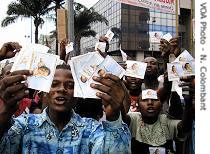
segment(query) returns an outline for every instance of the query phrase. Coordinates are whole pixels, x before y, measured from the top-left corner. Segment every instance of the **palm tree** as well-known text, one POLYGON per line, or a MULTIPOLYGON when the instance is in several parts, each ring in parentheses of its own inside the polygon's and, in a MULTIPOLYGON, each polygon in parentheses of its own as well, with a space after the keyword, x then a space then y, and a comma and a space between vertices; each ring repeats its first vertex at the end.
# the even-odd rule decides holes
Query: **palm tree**
MULTIPOLYGON (((76 49, 76 55, 79 55, 80 53, 80 41, 82 37, 88 37, 93 36, 93 38, 96 34, 96 32, 95 31, 91 29, 91 24, 93 24, 97 22, 104 22, 107 26, 108 24, 108 22, 105 17, 99 14, 92 8, 89 9, 87 8, 83 5, 79 3, 74 2, 74 30, 76 49)), ((49 37, 56 37, 56 31, 52 31, 51 34, 53 34, 49 37)))
POLYGON ((38 43, 38 27, 44 23, 44 21, 42 17, 54 9, 54 6, 51 6, 52 0, 18 0, 18 2, 14 2, 10 3, 8 7, 7 14, 8 16, 2 21, 1 26, 4 27, 5 27, 10 24, 15 23, 16 20, 20 17, 24 17, 28 18, 29 17, 33 17, 35 29, 35 43, 38 43))
POLYGON ((75 10, 74 17, 74 23, 75 37, 76 51, 76 55, 79 55, 80 53, 80 41, 82 37, 88 37, 93 36, 93 38, 96 34, 96 32, 95 31, 91 29, 91 24, 93 24, 99 22, 106 23, 104 24, 108 25, 108 22, 106 18, 100 14, 98 13, 92 8, 89 9, 87 8, 83 5, 78 3, 74 3, 74 12, 75 10))

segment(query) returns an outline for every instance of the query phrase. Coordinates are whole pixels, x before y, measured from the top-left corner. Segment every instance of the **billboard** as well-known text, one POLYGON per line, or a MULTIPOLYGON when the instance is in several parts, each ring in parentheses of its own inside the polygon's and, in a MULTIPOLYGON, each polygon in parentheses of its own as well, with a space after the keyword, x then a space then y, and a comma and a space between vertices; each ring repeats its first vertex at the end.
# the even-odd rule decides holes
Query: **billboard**
POLYGON ((126 4, 140 7, 152 9, 161 11, 162 12, 174 14, 176 14, 176 0, 115 0, 115 1, 126 4))

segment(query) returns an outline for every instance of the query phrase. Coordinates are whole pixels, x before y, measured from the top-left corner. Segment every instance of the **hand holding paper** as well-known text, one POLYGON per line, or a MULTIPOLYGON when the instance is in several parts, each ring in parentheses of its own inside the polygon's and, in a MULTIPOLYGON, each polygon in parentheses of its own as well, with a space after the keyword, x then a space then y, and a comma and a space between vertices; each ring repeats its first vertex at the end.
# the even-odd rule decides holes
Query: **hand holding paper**
POLYGON ((71 42, 67 44, 65 48, 66 50, 66 54, 67 54, 74 50, 73 45, 74 45, 73 42, 71 42))
POLYGON ((120 48, 121 54, 124 62, 128 61, 127 60, 127 55, 121 48, 120 46, 120 48))
POLYGON ((107 34, 105 36, 109 42, 111 41, 114 35, 114 33, 110 30, 108 30, 107 34))
POLYGON ((105 73, 111 73, 121 78, 124 74, 124 69, 115 61, 109 56, 106 56, 106 58, 103 58, 99 53, 95 52, 91 52, 91 53, 86 54, 72 58, 70 65, 72 70, 71 69, 72 73, 75 83, 75 85, 77 85, 74 90, 74 97, 93 98, 97 98, 96 94, 96 90, 90 87, 90 84, 95 82, 92 78, 94 76, 99 76, 103 77, 105 73))
POLYGON ((163 34, 162 39, 164 39, 169 42, 172 38, 172 37, 170 33, 168 33, 164 35, 163 34))
POLYGON ((114 120, 118 119, 119 115, 119 112, 125 98, 127 92, 126 89, 124 89, 122 82, 119 77, 114 75, 110 73, 106 73, 103 77, 99 77, 95 76, 93 78, 95 82, 94 84, 91 84, 91 87, 95 89, 97 89, 98 92, 95 94, 100 98, 101 98, 104 105, 104 110, 106 114, 106 118, 111 121, 114 120))
POLYGON ((171 46, 171 51, 170 52, 176 56, 176 57, 179 56, 180 52, 181 54, 181 48, 179 46, 179 38, 177 37, 175 37, 171 39, 170 40, 169 42, 171 46))
POLYGON ((191 55, 187 50, 184 50, 175 60, 174 62, 182 63, 187 62, 194 61, 194 59, 191 55))
POLYGON ((168 58, 169 55, 171 50, 171 46, 169 42, 167 40, 163 39, 161 39, 160 42, 159 49, 161 53, 161 56, 164 58, 168 58))
POLYGON ((30 46, 30 45, 24 48, 20 51, 20 53, 16 59, 11 70, 11 72, 18 70, 29 70, 33 71, 33 75, 27 78, 28 87, 34 89, 46 92, 49 92, 52 82, 54 75, 57 62, 57 61, 59 58, 58 56, 46 53, 46 49, 44 46, 35 44, 35 45, 30 46))
POLYGON ((144 79, 145 72, 147 67, 147 64, 142 62, 136 61, 127 60, 126 62, 127 66, 126 72, 125 75, 128 76, 135 77, 137 78, 144 79))
POLYGON ((95 46, 95 49, 96 51, 105 52, 106 44, 105 42, 97 42, 95 46))
POLYGON ((21 47, 22 47, 19 43, 15 42, 10 42, 3 44, 3 45, 0 49, 0 58, 2 59, 11 58, 15 56, 16 52, 20 51, 21 47))

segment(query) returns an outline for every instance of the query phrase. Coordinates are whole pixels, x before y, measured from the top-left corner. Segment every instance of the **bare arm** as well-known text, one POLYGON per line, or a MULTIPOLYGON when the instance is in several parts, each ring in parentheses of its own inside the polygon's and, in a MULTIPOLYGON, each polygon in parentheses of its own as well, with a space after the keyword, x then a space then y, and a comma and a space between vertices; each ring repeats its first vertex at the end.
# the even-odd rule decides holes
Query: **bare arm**
POLYGON ((161 102, 163 102, 168 99, 168 96, 170 96, 172 84, 172 82, 168 81, 168 74, 166 71, 164 74, 164 80, 163 87, 160 88, 158 92, 158 93, 160 96, 161 102))
POLYGON ((16 71, 7 76, 0 81, 0 136, 1 138, 3 134, 10 126, 10 121, 12 116, 15 112, 17 109, 17 102, 23 98, 24 98, 24 96, 28 94, 27 87, 27 85, 23 83, 20 83, 25 80, 26 80, 26 75, 30 75, 31 73, 28 71, 16 71))
POLYGON ((185 108, 182 120, 178 125, 178 131, 182 133, 180 134, 186 133, 190 131, 192 127, 192 123, 194 110, 195 100, 195 90, 194 79, 190 78, 192 79, 186 79, 190 81, 185 84, 185 85, 188 84, 189 86, 189 95, 184 96, 185 104, 185 108))
POLYGON ((60 46, 60 59, 65 61, 66 53, 66 49, 65 48, 68 42, 68 41, 69 40, 65 39, 61 41, 60 46))

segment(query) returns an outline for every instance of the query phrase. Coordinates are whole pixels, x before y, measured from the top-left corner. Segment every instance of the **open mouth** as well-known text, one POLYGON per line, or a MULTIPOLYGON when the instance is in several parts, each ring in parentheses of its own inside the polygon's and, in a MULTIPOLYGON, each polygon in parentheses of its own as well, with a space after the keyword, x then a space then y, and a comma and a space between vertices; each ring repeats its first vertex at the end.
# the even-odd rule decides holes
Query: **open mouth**
POLYGON ((151 72, 153 70, 151 68, 147 68, 146 70, 147 72, 151 72))
POLYGON ((62 105, 63 104, 68 100, 64 97, 60 96, 55 98, 56 102, 56 104, 62 105))
POLYGON ((149 113, 154 113, 155 112, 154 108, 148 108, 147 111, 149 113))
POLYGON ((136 83, 135 82, 131 82, 130 85, 132 86, 136 86, 136 83))

